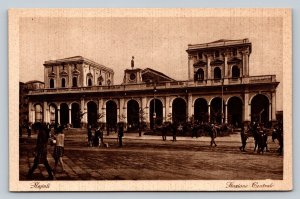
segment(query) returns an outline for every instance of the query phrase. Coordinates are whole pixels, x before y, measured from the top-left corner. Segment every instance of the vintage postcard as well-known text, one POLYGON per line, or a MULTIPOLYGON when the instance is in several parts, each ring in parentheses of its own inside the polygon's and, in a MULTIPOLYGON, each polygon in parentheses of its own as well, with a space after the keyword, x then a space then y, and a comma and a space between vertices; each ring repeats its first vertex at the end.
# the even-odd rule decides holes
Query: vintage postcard
POLYGON ((292 190, 292 58, 291 9, 12 9, 8 11, 9 19, 9 191, 285 191, 292 190))

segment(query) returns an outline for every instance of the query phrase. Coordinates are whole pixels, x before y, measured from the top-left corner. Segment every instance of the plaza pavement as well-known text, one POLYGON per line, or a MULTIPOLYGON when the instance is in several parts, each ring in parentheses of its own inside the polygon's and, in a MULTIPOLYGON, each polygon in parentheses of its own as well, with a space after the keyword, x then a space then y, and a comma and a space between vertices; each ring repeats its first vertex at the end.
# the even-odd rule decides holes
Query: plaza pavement
MULTIPOLYGON (((208 158, 211 156, 219 155, 223 157, 234 154, 243 154, 237 149, 240 145, 240 134, 234 134, 224 137, 217 137, 216 140, 218 147, 214 148, 210 147, 210 137, 204 137, 193 138, 189 137, 177 137, 177 142, 172 142, 172 137, 167 135, 167 141, 162 141, 161 136, 147 135, 138 136, 138 133, 125 133, 123 140, 125 145, 121 148, 118 147, 117 134, 111 131, 110 136, 104 135, 104 142, 108 143, 109 147, 88 147, 86 142, 87 136, 85 131, 74 132, 66 130, 65 133, 66 138, 65 143, 65 154, 63 158, 65 165, 65 171, 61 171, 60 166, 55 174, 55 180, 103 180, 138 179, 142 178, 149 179, 155 178, 152 173, 159 176, 160 179, 184 179, 186 176, 179 172, 170 174, 161 171, 160 167, 172 168, 178 158, 170 154, 182 154, 187 157, 196 151, 203 153, 199 160, 205 159, 203 155, 208 158), (145 170, 144 176, 137 176, 138 169, 145 170), (146 171, 146 167, 151 167, 153 160, 157 163, 146 171), (161 164, 156 160, 161 159, 161 164)), ((20 143, 20 156, 19 160, 20 166, 20 180, 27 180, 26 175, 34 159, 32 152, 35 146, 36 133, 31 138, 23 137, 20 143)), ((280 178, 282 156, 278 158, 273 152, 268 158, 267 156, 266 161, 277 161, 279 166, 270 170, 270 175, 277 179, 280 178)), ((33 180, 46 180, 48 175, 46 169, 41 165, 35 170, 33 180)), ((189 168, 187 164, 186 169, 187 177, 190 173, 191 178, 202 178, 199 174, 193 173, 194 166, 189 168)), ((48 159, 50 166, 54 167, 54 161, 52 157, 53 150, 53 146, 48 146, 48 159)), ((253 142, 250 138, 248 145, 249 151, 253 149, 253 142)), ((270 149, 274 151, 278 146, 271 142, 270 149)), ((229 175, 237 175, 229 171, 229 175)), ((194 158, 191 164, 198 159, 194 158)), ((268 176, 267 173, 260 177, 268 176)))

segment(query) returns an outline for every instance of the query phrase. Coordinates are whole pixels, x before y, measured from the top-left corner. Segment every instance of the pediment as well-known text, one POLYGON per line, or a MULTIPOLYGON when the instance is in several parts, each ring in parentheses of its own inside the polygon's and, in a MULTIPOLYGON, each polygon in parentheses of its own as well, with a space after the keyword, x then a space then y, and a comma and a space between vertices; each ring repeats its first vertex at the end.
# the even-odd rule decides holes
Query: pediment
POLYGON ((232 64, 236 63, 237 64, 242 62, 242 60, 236 57, 233 58, 228 61, 227 62, 227 63, 232 64))
POLYGON ((173 81, 175 80, 162 73, 158 71, 148 68, 147 68, 142 71, 142 80, 145 82, 160 82, 173 81))
POLYGON ((79 75, 80 73, 80 71, 76 69, 75 68, 72 72, 73 75, 79 75))
POLYGON ((195 67, 201 67, 207 65, 207 63, 201 60, 198 60, 197 62, 192 65, 195 67))
POLYGON ((60 76, 68 76, 68 73, 65 71, 61 71, 60 74, 60 76))
POLYGON ((225 62, 219 59, 215 59, 217 60, 213 60, 210 64, 212 66, 213 66, 221 65, 225 62))
POLYGON ((54 71, 52 71, 47 75, 50 77, 55 77, 56 75, 54 71))

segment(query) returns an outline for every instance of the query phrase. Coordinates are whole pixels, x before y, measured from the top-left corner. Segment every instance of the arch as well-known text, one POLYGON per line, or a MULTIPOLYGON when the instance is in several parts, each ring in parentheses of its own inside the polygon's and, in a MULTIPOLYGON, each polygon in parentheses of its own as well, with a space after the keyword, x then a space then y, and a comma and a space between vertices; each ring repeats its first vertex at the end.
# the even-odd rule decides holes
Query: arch
POLYGON ((75 128, 80 128, 81 126, 80 110, 80 106, 79 103, 75 102, 74 101, 71 105, 71 119, 72 127, 75 128))
POLYGON ((237 127, 241 125, 243 121, 243 103, 241 99, 239 97, 233 96, 234 97, 230 97, 227 102, 227 110, 228 116, 227 114, 228 122, 228 123, 233 125, 237 127))
POLYGON ((203 81, 204 79, 204 70, 201 68, 199 68, 195 74, 194 80, 197 81, 203 81))
POLYGON ((63 126, 68 124, 69 122, 69 107, 66 103, 62 103, 61 105, 60 103, 60 124, 63 126))
POLYGON ((236 79, 240 77, 240 70, 238 66, 237 65, 233 65, 235 66, 232 66, 232 71, 231 69, 232 73, 232 78, 236 79))
POLYGON ((43 122, 43 106, 40 104, 35 104, 34 106, 35 110, 34 108, 35 112, 35 122, 43 122))
MULTIPOLYGON (((161 97, 155 97, 155 100, 156 99, 160 100, 162 103, 164 108, 165 104, 165 99, 161 97)), ((148 98, 147 101, 147 107, 150 107, 150 104, 151 102, 154 98, 154 97, 150 98, 148 98)))
POLYGON ((139 106, 140 108, 138 101, 132 99, 127 102, 127 115, 128 131, 133 131, 138 129, 139 125, 139 106))
POLYGON ((180 96, 177 97, 172 97, 170 100, 170 104, 173 104, 174 100, 179 98, 185 101, 186 105, 187 103, 186 99, 180 96))
POLYGON ((221 71, 220 67, 215 67, 214 70, 214 79, 221 79, 221 71))
POLYGON ((58 123, 58 112, 57 105, 53 103, 50 103, 49 106, 50 118, 50 122, 51 124, 55 124, 58 123))
POLYGON ((77 87, 78 85, 77 75, 76 77, 75 75, 72 79, 72 87, 77 87))
POLYGON ((55 87, 54 83, 54 79, 52 77, 50 80, 50 88, 54 88, 55 87))
POLYGON ((199 122, 208 122, 208 105, 207 101, 203 98, 197 98, 194 103, 194 119, 199 122))
POLYGON ((223 121, 225 110, 225 106, 224 99, 223 101, 220 97, 216 97, 212 99, 210 105, 210 121, 213 123, 220 123, 218 124, 225 122, 223 121), (223 112, 222 111, 222 101, 223 103, 223 112), (223 114, 222 116, 222 112, 223 114))
POLYGON ((66 80, 67 79, 63 78, 61 80, 61 87, 64 88, 66 87, 66 80))
POLYGON ((257 122, 267 124, 269 121, 270 120, 269 115, 269 106, 270 102, 267 96, 266 96, 262 94, 256 94, 251 100, 251 121, 254 122, 254 121, 257 122))
POLYGON ((161 125, 163 121, 163 104, 161 100, 155 98, 150 101, 150 110, 149 114, 150 118, 150 127, 151 129, 155 128, 156 125, 161 125))
POLYGON ((117 121, 117 106, 116 102, 112 100, 108 100, 106 103, 106 124, 107 128, 111 128, 116 127, 117 121))
POLYGON ((179 123, 186 122, 187 116, 187 105, 186 101, 182 98, 175 98, 172 103, 172 121, 175 123, 179 123))
POLYGON ((92 86, 92 79, 90 78, 88 78, 88 86, 92 86))
POLYGON ((87 104, 87 113, 88 125, 95 126, 97 123, 97 115, 98 113, 97 108, 97 104, 93 101, 89 101, 87 104))

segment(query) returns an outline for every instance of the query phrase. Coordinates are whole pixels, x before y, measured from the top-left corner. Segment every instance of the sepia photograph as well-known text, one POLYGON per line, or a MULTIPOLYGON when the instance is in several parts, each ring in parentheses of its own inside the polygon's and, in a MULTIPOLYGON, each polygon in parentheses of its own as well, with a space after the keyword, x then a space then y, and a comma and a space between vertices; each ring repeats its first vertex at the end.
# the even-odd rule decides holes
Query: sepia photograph
POLYGON ((9 165, 10 191, 275 191, 292 189, 292 59, 291 9, 10 9, 9 14, 9 165))

